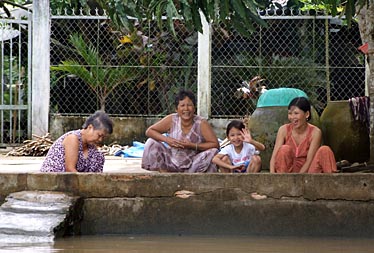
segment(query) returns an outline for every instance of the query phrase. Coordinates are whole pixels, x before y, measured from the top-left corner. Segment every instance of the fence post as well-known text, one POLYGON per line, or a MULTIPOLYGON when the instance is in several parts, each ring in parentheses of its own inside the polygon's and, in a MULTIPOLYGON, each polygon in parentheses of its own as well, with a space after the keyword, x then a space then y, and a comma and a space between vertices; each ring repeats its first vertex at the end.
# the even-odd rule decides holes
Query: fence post
POLYGON ((206 20, 205 16, 201 13, 200 13, 203 29, 203 33, 198 33, 198 65, 197 88, 197 114, 207 119, 208 119, 211 114, 211 26, 206 20))
POLYGON ((40 136, 45 135, 48 131, 49 104, 50 96, 50 15, 49 0, 33 0, 33 13, 32 52, 32 108, 31 106, 32 114, 32 133, 40 136))

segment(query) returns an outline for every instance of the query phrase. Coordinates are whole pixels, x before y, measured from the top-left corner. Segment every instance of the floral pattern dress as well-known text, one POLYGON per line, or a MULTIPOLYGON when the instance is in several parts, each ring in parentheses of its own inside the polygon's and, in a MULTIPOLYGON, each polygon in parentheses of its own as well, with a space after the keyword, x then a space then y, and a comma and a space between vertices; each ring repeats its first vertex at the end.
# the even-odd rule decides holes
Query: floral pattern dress
POLYGON ((104 155, 99 151, 97 149, 95 145, 88 145, 88 156, 84 158, 81 130, 75 130, 66 133, 57 139, 51 147, 45 159, 42 164, 41 171, 44 172, 66 172, 65 163, 65 151, 64 147, 62 143, 67 136, 71 134, 78 136, 79 142, 78 160, 76 168, 78 172, 102 172, 105 160, 104 155))

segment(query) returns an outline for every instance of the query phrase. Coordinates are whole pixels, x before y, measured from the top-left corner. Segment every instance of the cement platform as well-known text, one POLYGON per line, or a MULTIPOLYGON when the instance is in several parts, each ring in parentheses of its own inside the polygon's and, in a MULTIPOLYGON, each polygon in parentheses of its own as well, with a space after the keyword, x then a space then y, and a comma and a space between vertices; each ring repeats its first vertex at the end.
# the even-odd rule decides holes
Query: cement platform
POLYGON ((223 235, 266 235, 297 236, 374 237, 374 173, 293 174, 253 173, 235 174, 217 173, 152 173, 140 168, 141 159, 107 156, 103 173, 41 173, 39 170, 44 157, 13 157, 0 154, 0 204, 11 193, 23 191, 48 191, 65 192, 83 199, 83 207, 76 210, 82 218, 74 230, 83 235, 122 234, 223 235))
MULTIPOLYGON (((36 157, 14 156, 7 156, 4 154, 0 154, 0 173, 18 173, 39 172, 42 163, 45 157, 36 157)), ((103 172, 113 173, 111 172, 120 173, 154 173, 141 168, 141 158, 125 158, 114 156, 105 156, 106 160, 104 166, 103 172)))
MULTIPOLYGON (((22 165, 20 160, 14 159, 1 164, 0 170, 13 170, 21 164, 26 172, 14 172, 0 173, 0 204, 11 193, 23 191, 48 191, 65 192, 82 198, 83 207, 76 210, 82 219, 74 230, 83 235, 115 234, 128 235, 132 234, 211 235, 266 235, 295 236, 374 237, 374 173, 299 174, 245 173, 241 174, 217 173, 127 173, 126 165, 132 164, 118 159, 108 159, 108 164, 116 165, 119 172, 111 173, 50 173, 30 172, 31 168, 38 169, 41 159, 28 159, 29 166, 22 165)), ((141 170, 135 166, 136 171, 141 170)))

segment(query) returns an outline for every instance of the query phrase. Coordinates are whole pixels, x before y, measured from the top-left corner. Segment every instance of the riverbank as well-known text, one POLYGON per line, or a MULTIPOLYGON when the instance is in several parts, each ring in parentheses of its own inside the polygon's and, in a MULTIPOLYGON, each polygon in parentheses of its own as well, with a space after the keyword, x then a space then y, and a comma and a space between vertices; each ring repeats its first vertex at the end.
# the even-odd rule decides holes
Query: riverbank
POLYGON ((374 173, 304 174, 272 174, 268 173, 246 174, 228 174, 142 173, 55 173, 21 172, 19 173, 0 173, 0 203, 12 192, 27 191, 54 191, 65 192, 83 199, 83 206, 81 210, 81 223, 75 224, 82 235, 115 234, 152 234, 191 235, 262 235, 321 236, 374 237, 374 220, 372 216, 374 209, 374 173))
POLYGON ((141 159, 107 156, 103 173, 40 173, 39 169, 44 157, 22 157, 6 156, 3 152, 0 156, 0 204, 10 193, 22 191, 54 191, 65 192, 83 199, 84 206, 81 211, 82 221, 75 225, 82 235, 118 234, 123 235, 131 234, 208 235, 323 236, 374 237, 374 220, 372 216, 374 209, 374 173, 298 174, 273 174, 267 173, 245 174, 224 174, 216 173, 208 174, 162 173, 146 171, 140 168, 141 159))

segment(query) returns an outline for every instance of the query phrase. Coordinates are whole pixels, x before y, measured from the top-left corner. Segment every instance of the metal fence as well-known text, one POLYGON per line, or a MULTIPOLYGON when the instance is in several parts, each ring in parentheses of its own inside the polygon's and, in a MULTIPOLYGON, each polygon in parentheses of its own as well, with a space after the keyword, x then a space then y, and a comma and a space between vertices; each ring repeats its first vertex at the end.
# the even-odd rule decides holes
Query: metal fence
MULTIPOLYGON (((197 34, 187 31, 184 26, 176 21, 177 37, 173 37, 166 29, 160 29, 152 22, 146 27, 139 27, 136 33, 123 36, 123 32, 113 30, 109 20, 103 16, 81 16, 52 16, 51 51, 51 67, 60 66, 51 72, 51 113, 70 114, 87 114, 104 107, 109 114, 123 116, 163 115, 174 110, 172 103, 174 93, 182 87, 197 91, 197 34)), ((212 66, 211 117, 216 118, 242 117, 251 114, 256 106, 257 94, 245 99, 239 91, 243 82, 247 82, 257 75, 266 80, 260 83, 268 89, 280 87, 291 87, 303 89, 310 98, 317 111, 321 112, 329 100, 343 100, 357 96, 363 96, 365 91, 365 70, 364 57, 357 49, 361 44, 358 26, 348 28, 334 19, 307 15, 301 16, 271 16, 267 13, 262 17, 267 20, 268 28, 256 27, 256 32, 249 38, 245 38, 233 32, 225 31, 223 27, 213 26, 212 47, 212 66)))
POLYGON ((265 80, 260 84, 269 89, 283 87, 289 87, 298 88, 306 92, 317 111, 321 112, 326 104, 327 100, 345 100, 355 96, 363 96, 365 92, 365 70, 364 57, 357 49, 361 44, 358 27, 354 26, 350 29, 331 18, 310 16, 272 17, 266 16, 268 28, 257 27, 256 33, 250 38, 244 38, 234 34, 229 36, 225 33, 214 32, 213 44, 212 105, 213 115, 223 117, 228 116, 247 115, 252 113, 255 108, 258 96, 246 98, 235 96, 237 89, 243 81, 249 81, 256 76, 260 76, 265 80))
POLYGON ((0 19, 0 109, 0 147, 15 145, 27 139, 31 131, 30 114, 31 88, 30 84, 31 52, 31 33, 29 29, 31 20, 26 18, 22 19, 0 19))
POLYGON ((51 72, 51 112, 63 114, 83 114, 90 113, 105 106, 105 112, 114 115, 127 115, 136 116, 164 114, 173 110, 172 102, 176 91, 181 87, 196 90, 197 33, 179 31, 177 38, 165 31, 158 30, 155 24, 151 24, 147 27, 141 28, 136 33, 125 35, 117 31, 112 30, 109 20, 104 17, 54 16, 52 22, 51 66, 56 68, 51 72), (84 56, 88 51, 89 55, 84 56))

